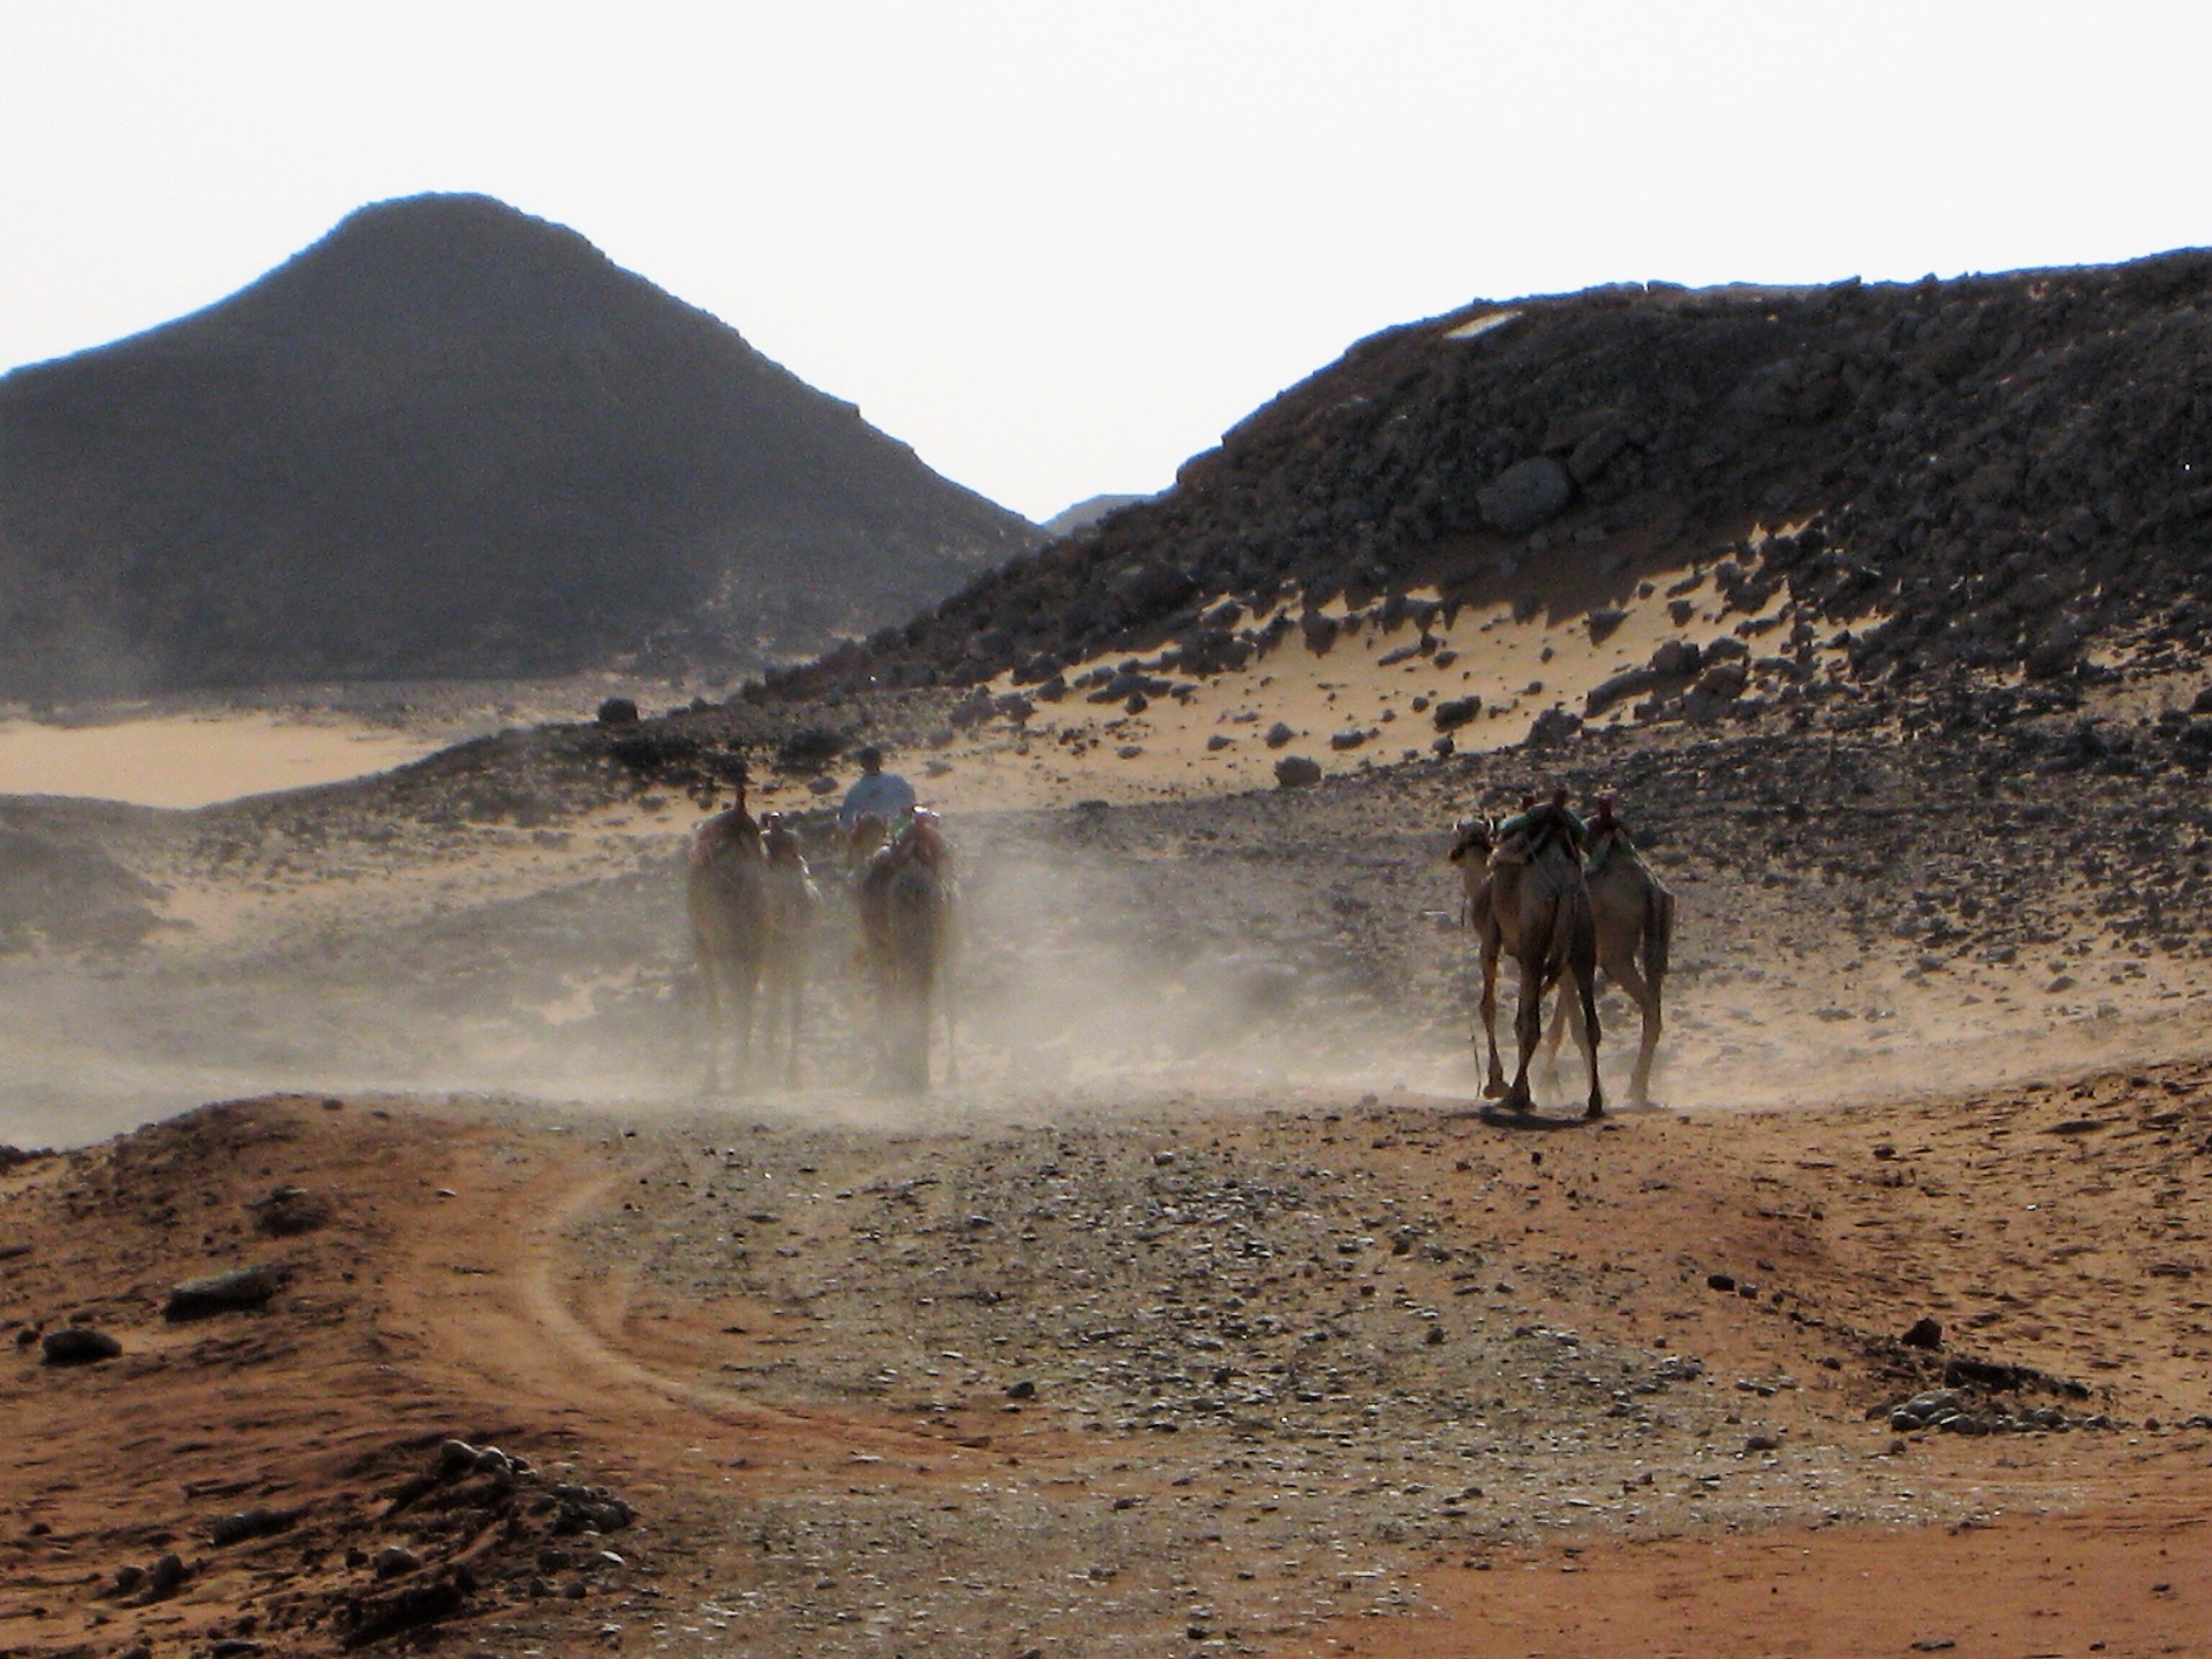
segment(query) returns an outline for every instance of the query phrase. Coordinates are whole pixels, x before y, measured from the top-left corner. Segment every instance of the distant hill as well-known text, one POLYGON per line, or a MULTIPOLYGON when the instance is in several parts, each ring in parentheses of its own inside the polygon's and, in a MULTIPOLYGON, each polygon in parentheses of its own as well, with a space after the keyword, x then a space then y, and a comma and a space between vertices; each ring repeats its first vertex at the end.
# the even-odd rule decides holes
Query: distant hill
POLYGON ((1161 664, 1202 674, 1252 654, 1255 617, 1341 597, 1355 607, 1432 586, 1444 598, 1580 614, 1627 602, 1648 577, 1694 565, 1745 613, 1778 604, 1775 661, 1795 697, 1849 701, 1875 682, 1917 698, 1939 685, 1968 689, 2000 719, 2030 679, 2039 707, 2127 662, 2185 670, 2212 650, 2212 252, 2185 251, 2121 264, 1882 285, 1686 289, 1654 283, 1468 307, 1374 336, 1254 413, 1181 470, 1175 488, 975 583, 929 616, 773 681, 764 696, 799 698, 848 685, 975 684, 1009 669, 1018 684, 1046 683, 1073 663, 1157 649, 1161 664), (1846 653, 1844 684, 1815 661, 1820 645, 1846 653))
POLYGON ((1091 497, 1073 505, 1045 521, 1041 527, 1048 537, 1056 538, 1074 535, 1093 527, 1115 511, 1153 499, 1149 494, 1103 494, 1091 497))
POLYGON ((480 196, 424 196, 367 207, 260 281, 211 308, 139 336, 0 378, 0 695, 51 696, 334 678, 527 677, 599 668, 748 667, 906 617, 1040 540, 1029 523, 938 476, 846 404, 811 389, 716 320, 616 266, 580 235, 480 196))

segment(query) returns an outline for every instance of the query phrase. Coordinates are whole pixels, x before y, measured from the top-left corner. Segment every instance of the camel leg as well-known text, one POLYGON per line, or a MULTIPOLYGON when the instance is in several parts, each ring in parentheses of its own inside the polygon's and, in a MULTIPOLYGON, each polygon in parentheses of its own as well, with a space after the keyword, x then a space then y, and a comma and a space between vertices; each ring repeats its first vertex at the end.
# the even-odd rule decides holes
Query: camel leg
POLYGON ((945 1078, 948 1085, 959 1082, 957 1047, 957 1023, 955 1001, 951 981, 948 975, 940 980, 946 1043, 945 1078))
POLYGON ((1562 1047, 1563 1036, 1571 1031, 1578 1050, 1585 1047, 1586 1035, 1580 999, 1574 992, 1576 981, 1571 973, 1563 987, 1546 1039, 1547 1060, 1552 1077, 1557 1077, 1558 1057, 1562 1047))
POLYGON ((803 962, 787 964, 790 977, 787 988, 787 1047, 784 1080, 787 1087, 797 1089, 800 1085, 800 1052, 803 1027, 805 990, 803 962))
MULTIPOLYGON (((1539 1074, 1548 1090, 1557 1089, 1560 1081, 1559 1059, 1564 1036, 1571 1023, 1569 1011, 1574 1000, 1563 991, 1547 1032, 1541 1042, 1539 1060, 1539 1074)), ((1581 1036, 1578 1030, 1576 1037, 1579 1044, 1581 1036)))
POLYGON ((924 960, 916 972, 912 1031, 912 1073, 915 1092, 926 1094, 930 1085, 930 1053, 938 993, 933 961, 924 960))
POLYGON ((879 959, 872 943, 860 963, 861 994, 868 999, 869 1013, 866 1020, 871 1064, 868 1086, 880 1091, 888 1079, 888 1024, 890 1013, 890 987, 879 959))
POLYGON ((753 1047, 760 987, 760 965, 757 960, 738 963, 731 1020, 735 1036, 737 1088, 741 1091, 750 1089, 753 1082, 753 1047))
POLYGON ((942 1000, 946 1045, 945 1079, 950 1085, 959 1081, 957 1044, 957 1010, 956 985, 950 966, 961 937, 960 924, 963 913, 959 905, 940 891, 940 903, 937 919, 932 971, 937 994, 942 1000))
MULTIPOLYGON (((1524 1113, 1533 1110, 1533 1100, 1528 1084, 1529 1067, 1542 1034, 1541 1004, 1544 987, 1541 965, 1532 966, 1525 960, 1522 966, 1519 1002, 1516 1012, 1515 1029, 1517 1048, 1517 1070, 1504 1101, 1510 1110, 1524 1113)), ((1541 957, 1535 957, 1536 963, 1540 965, 1541 957)))
POLYGON ((1633 962, 1623 962, 1609 969, 1616 983, 1638 1006, 1642 1018, 1640 1046, 1630 1083, 1631 1103, 1638 1107, 1647 1104, 1650 1077, 1662 1030, 1662 1012, 1658 993, 1644 977, 1633 962))
POLYGON ((902 1080, 908 1091, 917 1095, 927 1092, 929 1079, 928 1051, 931 1022, 930 1000, 927 985, 916 982, 909 975, 902 989, 898 1038, 902 1080))
POLYGON ((1594 969, 1586 969, 1577 974, 1570 970, 1570 984, 1562 988, 1563 1000, 1571 991, 1577 998, 1580 1029, 1577 1034, 1583 1046, 1589 1078, 1589 1089, 1585 1115, 1593 1118, 1602 1115, 1604 1105, 1598 1066, 1597 1052, 1601 1032, 1595 1004, 1594 969))
POLYGON ((1482 987, 1478 1010, 1487 1041, 1488 1071, 1484 1092, 1486 1098, 1496 1099, 1504 1097, 1507 1086, 1497 1037, 1497 987, 1500 954, 1498 945, 1486 939, 1483 947, 1481 963, 1482 987))
POLYGON ((718 1095, 721 1087, 721 1063, 723 1040, 723 999, 717 965, 712 952, 702 945, 696 951, 702 986, 699 1036, 703 1051, 704 1070, 702 1091, 709 1096, 718 1095))

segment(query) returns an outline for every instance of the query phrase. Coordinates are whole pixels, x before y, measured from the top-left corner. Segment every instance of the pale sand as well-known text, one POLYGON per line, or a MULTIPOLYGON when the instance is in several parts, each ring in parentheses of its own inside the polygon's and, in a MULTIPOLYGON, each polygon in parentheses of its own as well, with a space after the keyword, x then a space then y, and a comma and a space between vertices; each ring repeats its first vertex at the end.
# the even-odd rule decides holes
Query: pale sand
MULTIPOLYGON (((1650 594, 1625 602, 1620 624, 1599 642, 1582 621, 1515 620, 1509 605, 1464 605, 1449 627, 1431 623, 1437 652, 1383 666, 1381 659, 1420 639, 1410 623, 1388 634, 1372 623, 1340 637, 1326 655, 1312 653, 1295 629, 1275 650, 1200 684, 1188 698, 1158 697, 1138 714, 1073 691, 1058 703, 1038 703, 1024 732, 996 719, 929 753, 898 755, 894 765, 909 775, 926 802, 947 811, 1051 807, 1091 797, 1117 804, 1202 798, 1274 787, 1274 763, 1285 756, 1310 757, 1329 775, 1428 757, 1436 738, 1434 703, 1479 696, 1484 713, 1450 732, 1457 751, 1493 750, 1523 742, 1538 715, 1558 708, 1580 715, 1590 692, 1613 675, 1645 665, 1661 642, 1678 638, 1705 645, 1754 618, 1720 613, 1721 598, 1708 581, 1690 594, 1695 612, 1680 627, 1668 617, 1667 589, 1690 574, 1686 568, 1652 574, 1650 594), (1268 748, 1264 735, 1279 720, 1297 734, 1280 748, 1268 748), (1370 734, 1356 749, 1332 749, 1332 736, 1353 730, 1370 734), (1217 733, 1228 746, 1207 750, 1217 733)), ((1601 726, 1632 722, 1634 698, 1623 699, 1594 722, 1601 726)), ((1750 640, 1753 658, 1772 653, 1783 637, 1778 630, 1750 640)), ((799 786, 772 781, 755 793, 787 803, 799 786)), ((1070 681, 1102 663, 1129 660, 1119 653, 1069 668, 1070 681)), ((1033 690, 1003 677, 988 686, 993 694, 1033 690)), ((1346 607, 1339 600, 1322 609, 1340 618, 1346 607)))
POLYGON ((252 794, 334 782, 384 770, 419 759, 444 745, 438 738, 344 721, 305 724, 261 713, 208 716, 165 716, 94 726, 61 726, 18 720, 0 726, 0 794, 57 795, 115 799, 152 807, 187 809, 252 794))

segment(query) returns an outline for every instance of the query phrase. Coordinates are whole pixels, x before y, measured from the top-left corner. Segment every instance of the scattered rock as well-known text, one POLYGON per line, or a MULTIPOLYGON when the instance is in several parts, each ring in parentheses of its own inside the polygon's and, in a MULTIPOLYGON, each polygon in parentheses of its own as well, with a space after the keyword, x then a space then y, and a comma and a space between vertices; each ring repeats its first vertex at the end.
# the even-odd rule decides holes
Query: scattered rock
POLYGON ((1703 671, 1692 689, 1698 694, 1711 700, 1730 702, 1741 697, 1748 686, 1749 671, 1747 664, 1741 659, 1713 662, 1703 671))
POLYGON ((1528 746, 1538 748, 1554 746, 1571 738, 1582 730, 1583 722, 1581 717, 1562 708, 1553 708, 1541 712, 1533 723, 1526 742, 1528 746))
POLYGON ((179 1322, 265 1305, 289 1280, 291 1269, 283 1263, 261 1263, 185 1281, 172 1288, 164 1309, 165 1318, 179 1322))
POLYGON ((372 1566, 374 1575, 380 1578, 388 1578, 418 1571, 422 1564, 419 1557, 412 1551, 402 1546, 392 1545, 378 1551, 373 1559, 372 1566))
POLYGON ((596 716, 597 723, 604 726, 635 726, 641 721, 640 708, 633 699, 622 696, 611 696, 604 700, 599 707, 596 716))
POLYGON ((451 1615, 461 1609, 476 1583, 465 1567, 449 1570, 433 1577, 415 1579, 389 1593, 354 1597, 343 1604, 334 1622, 343 1647, 353 1649, 451 1615))
POLYGON ((1274 774, 1279 787, 1287 789, 1304 787, 1319 784, 1324 773, 1318 763, 1309 757, 1294 756, 1282 758, 1274 764, 1274 774))
POLYGON ((295 1526, 300 1511, 277 1510, 264 1506, 257 1506, 220 1517, 210 1528, 210 1542, 216 1547, 226 1547, 233 1544, 285 1531, 295 1526))
POLYGON ((145 1587, 146 1598, 149 1601, 161 1601, 174 1594, 192 1576, 180 1556, 172 1551, 159 1557, 147 1571, 145 1587))
POLYGON ((1595 718, 1619 703, 1647 692, 1661 683, 1662 677, 1655 668, 1644 667, 1625 671, 1601 682, 1587 695, 1584 711, 1585 717, 1595 718))
POLYGON ((1508 467, 1476 495, 1483 524, 1504 534, 1516 535, 1535 530, 1558 515, 1572 499, 1574 484, 1568 471, 1556 460, 1547 456, 1528 459, 1508 467))
POLYGON ((110 1334, 89 1327, 70 1326, 47 1332, 40 1340, 44 1363, 50 1365, 64 1366, 92 1364, 118 1357, 123 1352, 121 1342, 110 1334))
POLYGON ((574 1483, 561 1483, 551 1488, 555 1506, 551 1532, 563 1536, 587 1530, 606 1533, 626 1528, 635 1517, 635 1512, 625 1501, 605 1491, 574 1483))
POLYGON ((1435 727, 1440 732, 1450 732, 1474 720, 1481 714, 1483 706, 1480 696, 1470 696, 1466 697, 1439 702, 1434 707, 1432 718, 1435 727))
POLYGON ((322 1195, 295 1186, 287 1185, 276 1187, 265 1197, 251 1201, 247 1207, 255 1213, 258 1230, 270 1237, 290 1237, 314 1231, 328 1224, 331 1212, 330 1203, 322 1195))
POLYGON ((1899 1339, 1906 1346, 1931 1351, 1941 1347, 1942 1340, 1942 1326, 1932 1317, 1922 1316, 1899 1339))

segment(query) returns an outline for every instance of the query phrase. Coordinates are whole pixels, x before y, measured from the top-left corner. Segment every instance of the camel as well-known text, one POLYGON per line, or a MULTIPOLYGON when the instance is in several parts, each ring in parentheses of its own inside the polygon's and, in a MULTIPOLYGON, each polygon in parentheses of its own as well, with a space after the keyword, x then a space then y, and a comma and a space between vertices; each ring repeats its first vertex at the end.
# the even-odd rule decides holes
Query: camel
POLYGON ((686 908, 705 991, 706 1087, 712 1092, 721 1089, 724 1049, 735 1043, 735 1079, 741 1087, 750 1076, 757 1002, 764 982, 771 993, 765 1036, 772 1048, 779 1029, 787 1048, 785 1076, 795 1081, 798 1068, 799 1013, 806 937, 811 927, 811 884, 792 833, 771 815, 771 837, 781 844, 774 860, 760 824, 746 811, 744 782, 738 780, 733 806, 703 823, 694 838, 687 868, 686 908))
POLYGON ((784 1047, 783 1082, 787 1088, 799 1085, 805 977, 813 933, 821 914, 823 899, 811 878, 797 836, 777 813, 763 817, 762 842, 766 865, 763 919, 765 939, 761 984, 767 999, 762 1036, 772 1065, 779 1036, 784 1047))
POLYGON ((877 994, 878 1044, 884 1081, 900 1090, 920 1094, 929 1086, 929 1056, 933 1011, 942 992, 946 1034, 946 1079, 957 1081, 955 1018, 945 969, 952 945, 957 905, 950 854, 932 813, 921 811, 868 859, 857 880, 856 897, 863 939, 863 960, 877 994))
MULTIPOLYGON (((1610 809, 1603 802, 1593 826, 1594 865, 1583 874, 1594 921, 1598 967, 1638 1005, 1642 1015, 1641 1041, 1630 1085, 1631 1103, 1639 1107, 1648 1104, 1650 1073, 1662 1031, 1662 991, 1668 962, 1674 902, 1673 896, 1623 836, 1613 837, 1610 809)), ((1578 1018, 1579 1009, 1570 999, 1562 998, 1545 1045, 1554 1066, 1565 1030, 1578 1018)))
POLYGON ((1527 1074, 1542 1035, 1541 998, 1554 984, 1562 988, 1562 1000, 1578 999, 1583 1016, 1577 1032, 1588 1065, 1590 1083, 1585 1115, 1601 1115, 1604 1103, 1595 1054, 1601 1033, 1595 1009, 1595 929, 1577 855, 1564 834, 1547 835, 1533 848, 1519 835, 1499 842, 1480 820, 1461 823, 1449 858, 1462 866, 1468 921, 1480 940, 1483 982, 1479 1011, 1487 1040, 1488 1074, 1485 1093, 1518 1114, 1534 1109, 1527 1074), (1516 1074, 1507 1085, 1496 1037, 1496 987, 1500 956, 1510 954, 1521 968, 1521 990, 1515 1025, 1518 1052, 1516 1074))

